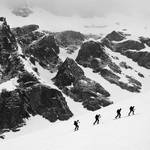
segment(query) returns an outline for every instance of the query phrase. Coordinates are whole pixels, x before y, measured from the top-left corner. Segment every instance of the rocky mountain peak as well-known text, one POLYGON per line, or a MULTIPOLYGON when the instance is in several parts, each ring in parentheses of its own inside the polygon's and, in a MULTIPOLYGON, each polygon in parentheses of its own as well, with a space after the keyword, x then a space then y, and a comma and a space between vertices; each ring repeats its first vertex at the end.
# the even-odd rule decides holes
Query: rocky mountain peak
POLYGON ((55 83, 56 85, 61 86, 68 86, 72 84, 73 82, 79 78, 82 78, 80 77, 84 76, 84 72, 83 71, 77 64, 73 59, 69 58, 68 57, 60 67, 59 66, 58 72, 55 78, 54 77, 55 83))
POLYGON ((11 29, 14 35, 17 37, 25 35, 37 30, 38 28, 39 30, 39 26, 35 24, 29 24, 31 25, 27 25, 20 27, 13 28, 11 29))
POLYGON ((10 27, 7 23, 6 18, 2 17, 0 17, 1 24, 0 25, 0 48, 2 49, 6 49, 10 51, 14 51, 16 50, 15 43, 16 45, 16 40, 10 29, 10 27))
POLYGON ((94 58, 98 58, 104 60, 102 61, 107 61, 108 57, 105 53, 105 50, 103 46, 100 42, 90 41, 86 41, 88 42, 83 43, 80 49, 77 57, 76 60, 79 64, 81 64, 85 66, 91 66, 91 62, 93 59, 94 58))
POLYGON ((107 35, 106 38, 110 40, 111 41, 120 41, 124 39, 125 39, 125 35, 123 35, 123 33, 115 31, 113 31, 107 35))

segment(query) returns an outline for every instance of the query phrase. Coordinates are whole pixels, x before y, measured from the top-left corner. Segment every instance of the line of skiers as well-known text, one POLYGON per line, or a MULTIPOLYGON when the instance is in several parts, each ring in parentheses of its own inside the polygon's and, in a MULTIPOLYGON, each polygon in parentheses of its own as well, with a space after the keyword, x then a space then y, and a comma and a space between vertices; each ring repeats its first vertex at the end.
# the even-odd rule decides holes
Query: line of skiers
MULTIPOLYGON (((93 125, 98 124, 99 124, 99 120, 101 117, 101 115, 100 114, 96 114, 95 116, 95 120, 93 124, 93 125)), ((134 115, 135 113, 135 106, 130 106, 128 116, 132 115, 130 114, 134 115)), ((74 121, 74 125, 75 127, 74 131, 80 130, 79 129, 79 122, 80 124, 79 120, 75 120, 77 121, 74 121)), ((122 110, 121 108, 117 109, 116 113, 118 114, 114 117, 116 118, 114 119, 121 118, 121 110, 122 110)))

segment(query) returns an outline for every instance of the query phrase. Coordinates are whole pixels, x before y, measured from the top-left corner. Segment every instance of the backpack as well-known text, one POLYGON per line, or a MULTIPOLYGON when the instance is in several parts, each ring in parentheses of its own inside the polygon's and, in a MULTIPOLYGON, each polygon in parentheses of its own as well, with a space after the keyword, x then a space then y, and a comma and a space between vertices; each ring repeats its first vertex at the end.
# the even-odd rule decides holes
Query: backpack
POLYGON ((77 125, 77 121, 74 121, 74 125, 77 125))

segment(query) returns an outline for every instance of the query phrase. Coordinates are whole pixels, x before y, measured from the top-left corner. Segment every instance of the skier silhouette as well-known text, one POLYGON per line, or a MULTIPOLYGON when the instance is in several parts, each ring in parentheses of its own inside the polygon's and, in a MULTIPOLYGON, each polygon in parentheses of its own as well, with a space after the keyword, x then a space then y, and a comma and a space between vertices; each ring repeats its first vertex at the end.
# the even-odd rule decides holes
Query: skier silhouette
POLYGON ((129 110, 130 110, 128 114, 128 116, 130 116, 132 112, 132 115, 134 115, 135 107, 136 106, 130 106, 129 110))
POLYGON ((98 115, 95 115, 95 122, 92 124, 95 125, 96 123, 99 124, 99 118, 101 117, 100 114, 96 114, 98 115))
POLYGON ((74 131, 80 130, 79 129, 79 122, 80 124, 79 120, 75 121, 74 122, 75 127, 74 131))
POLYGON ((123 109, 119 108, 121 109, 117 109, 117 117, 116 115, 115 119, 120 118, 121 118, 121 110, 123 109))

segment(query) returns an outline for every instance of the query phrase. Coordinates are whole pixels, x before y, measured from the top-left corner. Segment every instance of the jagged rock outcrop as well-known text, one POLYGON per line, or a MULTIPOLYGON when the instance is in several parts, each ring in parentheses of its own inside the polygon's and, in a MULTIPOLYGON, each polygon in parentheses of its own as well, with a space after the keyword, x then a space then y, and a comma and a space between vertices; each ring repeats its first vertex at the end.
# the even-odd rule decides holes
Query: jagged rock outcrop
POLYGON ((43 32, 38 31, 39 27, 38 25, 32 24, 30 25, 28 25, 21 27, 12 28, 11 30, 13 34, 14 34, 17 39, 17 41, 20 45, 22 48, 22 49, 26 49, 27 46, 33 42, 37 40, 45 35, 45 33, 43 32))
POLYGON ((56 43, 54 37, 55 36, 50 35, 46 35, 36 41, 30 44, 25 50, 25 55, 30 57, 32 56, 44 67, 45 67, 50 70, 57 68, 58 66, 61 62, 58 56, 59 51, 59 47, 56 43))
MULTIPOLYGON (((9 25, 7 25, 6 19, 2 17, 0 20, 2 22, 0 26, 0 75, 1 79, 0 82, 4 82, 9 80, 13 78, 18 78, 16 85, 15 90, 9 91, 3 89, 0 95, 0 130, 6 129, 10 129, 16 132, 20 126, 24 125, 24 119, 29 117, 32 115, 36 115, 38 114, 42 116, 52 122, 56 121, 57 119, 61 120, 65 120, 69 119, 73 115, 68 106, 61 92, 48 86, 41 84, 37 74, 33 71, 29 72, 26 70, 25 63, 29 63, 25 55, 21 54, 21 47, 19 47, 16 39, 14 35, 11 31, 9 25)), ((54 38, 49 36, 45 36, 36 42, 35 46, 32 42, 31 51, 28 52, 29 55, 31 53, 32 56, 30 60, 34 63, 40 59, 42 62, 42 58, 50 62, 51 57, 58 57, 57 55, 59 52, 59 48, 56 44, 54 38), (34 58, 35 55, 35 60, 34 58)), ((29 33, 25 31, 25 35, 29 33)), ((28 31, 32 32, 32 29, 28 31)))
POLYGON ((124 34, 120 32, 113 31, 107 35, 106 38, 111 41, 123 41, 121 40, 125 39, 125 35, 124 34))
POLYGON ((141 88, 141 86, 142 86, 140 82, 131 77, 127 76, 126 76, 129 80, 129 82, 128 83, 124 83, 124 82, 119 80, 122 79, 111 71, 106 69, 104 69, 100 71, 101 76, 102 76, 108 81, 113 84, 115 84, 122 88, 123 89, 125 89, 131 92, 140 92, 141 88))
POLYGON ((61 92, 55 89, 50 89, 52 88, 39 84, 35 84, 35 85, 28 87, 25 89, 17 89, 13 91, 9 92, 3 90, 0 96, 0 129, 11 129, 17 128, 21 126, 25 123, 23 119, 31 117, 29 116, 38 114, 42 116, 52 122, 54 122, 58 119, 61 120, 65 120, 69 119, 73 115, 68 107, 64 97, 62 96, 61 92))
POLYGON ((82 102, 83 106, 89 110, 91 110, 93 111, 101 108, 101 106, 106 106, 112 104, 112 103, 107 97, 111 96, 110 95, 100 84, 86 77, 85 76, 83 70, 79 67, 75 61, 69 58, 67 58, 63 64, 60 67, 56 76, 53 80, 56 85, 67 95, 71 97, 73 99, 78 102, 82 102))
POLYGON ((103 45, 101 43, 93 41, 89 41, 84 43, 83 43, 80 49, 77 57, 76 60, 78 63, 86 67, 91 67, 91 62, 94 61, 92 60, 96 58, 100 61, 99 62, 105 63, 101 65, 103 66, 103 65, 105 66, 107 64, 109 57, 105 54, 103 45))
POLYGON ((148 69, 150 69, 150 53, 145 51, 146 52, 142 51, 144 52, 136 52, 128 51, 124 54, 129 58, 130 58, 134 61, 138 63, 139 65, 144 67, 148 69))
POLYGON ((63 86, 69 86, 78 79, 82 77, 83 75, 84 77, 84 73, 83 71, 77 64, 73 59, 67 58, 64 62, 59 68, 59 70, 56 76, 53 80, 54 80, 56 85, 60 87, 63 86))
POLYGON ((57 42, 57 44, 61 47, 63 47, 65 51, 67 51, 68 54, 71 54, 75 52, 83 42, 85 39, 86 38, 82 33, 74 31, 62 31, 64 32, 59 32, 53 33, 57 42))
POLYGON ((20 45, 22 48, 22 49, 26 49, 26 47, 28 47, 32 42, 36 41, 45 35, 43 32, 36 31, 32 31, 34 32, 31 32, 27 34, 20 36, 17 37, 17 40, 20 45))
POLYGON ((27 25, 20 27, 13 28, 11 29, 13 34, 17 37, 25 35, 37 30, 38 28, 39 30, 39 26, 34 24, 30 24, 32 25, 27 25))
MULTIPOLYGON (((107 36, 101 40, 102 44, 107 47, 113 51, 121 53, 121 54, 126 56, 136 62, 141 66, 146 67, 144 68, 150 69, 150 65, 149 52, 145 51, 140 51, 145 48, 146 48, 145 45, 150 46, 150 38, 140 37, 139 36, 139 40, 125 40, 117 42, 113 42, 113 37, 108 39, 107 36)), ((110 35, 109 33, 108 35, 110 35)))
POLYGON ((5 90, 3 90, 0 96, 0 130, 5 129, 9 129, 18 128, 18 127, 23 125, 24 121, 23 120, 24 118, 28 118, 29 116, 28 110, 28 106, 26 109, 25 101, 24 101, 19 97, 19 93, 16 91, 9 92, 5 90))
POLYGON ((137 50, 138 51, 144 49, 145 47, 143 43, 139 41, 130 40, 126 40, 128 41, 124 41, 119 43, 114 44, 114 48, 113 46, 114 51, 116 51, 122 53, 123 53, 128 50, 137 50))
POLYGON ((119 64, 122 68, 129 69, 134 69, 130 66, 126 64, 128 63, 125 62, 120 62, 119 64))
POLYGON ((85 37, 82 33, 73 31, 65 31, 61 32, 55 33, 55 37, 57 41, 60 45, 64 47, 68 47, 70 45, 81 45, 82 43, 85 39, 85 37))
POLYGON ((139 40, 143 43, 150 47, 150 38, 143 37, 139 37, 139 40))
POLYGON ((16 76, 17 76, 18 72, 24 70, 23 65, 17 53, 18 49, 17 44, 15 37, 11 31, 9 25, 7 23, 5 18, 1 17, 0 21, 2 22, 1 26, 0 27, 0 73, 0 82, 3 82, 12 78, 16 76))
POLYGON ((93 68, 94 72, 99 72, 99 71, 107 66, 112 70, 117 73, 121 73, 121 71, 119 67, 119 66, 116 65, 106 53, 102 43, 93 41, 90 41, 83 43, 80 49, 77 57, 76 60, 79 64, 85 66, 83 67, 88 67, 93 68))
MULTIPOLYGON (((120 73, 120 76, 122 72, 120 67, 115 63, 113 62, 111 58, 105 51, 105 49, 102 43, 98 42, 90 41, 83 43, 83 44, 80 49, 77 57, 76 60, 79 64, 84 66, 85 67, 89 67, 93 69, 93 71, 99 73, 102 77, 108 81, 113 84, 115 84, 123 89, 125 89, 131 92, 140 92, 141 86, 142 85, 136 84, 135 85, 133 81, 132 84, 129 80, 128 83, 126 83, 122 81, 121 80, 120 82, 121 78, 119 75, 120 73)), ((127 67, 126 65, 125 67, 127 67)))
POLYGON ((41 66, 42 66, 47 69, 48 69, 53 72, 54 71, 58 69, 56 68, 60 65, 61 61, 59 58, 58 54, 59 52, 59 47, 57 44, 53 34, 42 31, 38 31, 39 26, 34 24, 32 25, 28 25, 21 27, 13 28, 12 31, 17 38, 17 40, 23 50, 23 54, 27 57, 28 57, 32 60, 39 62, 41 66))
POLYGON ((65 99, 61 93, 61 92, 55 89, 52 89, 49 87, 38 84, 32 87, 32 90, 31 87, 27 88, 26 94, 29 99, 32 108, 36 114, 40 114, 41 115, 45 118, 51 121, 51 122, 55 122, 57 119, 61 120, 65 120, 69 119, 73 115, 70 110, 66 103, 65 99))
POLYGON ((106 36, 106 37, 102 39, 102 43, 105 45, 109 48, 115 51, 122 53, 127 50, 140 50, 146 47, 144 45, 139 39, 139 41, 135 40, 130 40, 125 38, 127 38, 126 35, 122 34, 124 33, 114 31, 112 32, 107 35, 106 36), (118 42, 113 42, 113 41, 117 41, 118 42), (125 39, 127 40, 124 40, 125 39))

